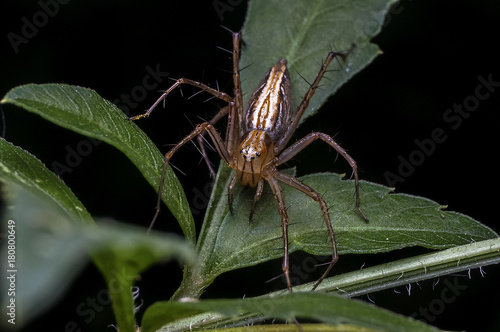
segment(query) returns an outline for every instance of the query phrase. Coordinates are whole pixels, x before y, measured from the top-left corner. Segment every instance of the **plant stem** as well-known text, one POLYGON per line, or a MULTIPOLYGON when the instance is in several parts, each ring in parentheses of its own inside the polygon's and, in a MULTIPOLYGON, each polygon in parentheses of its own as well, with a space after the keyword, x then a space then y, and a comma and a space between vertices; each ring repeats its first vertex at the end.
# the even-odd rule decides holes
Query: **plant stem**
MULTIPOLYGON (((500 263, 500 238, 495 238, 452 248, 433 253, 421 255, 339 275, 324 280, 322 284, 318 287, 318 291, 330 292, 347 297, 359 296, 424 280, 430 279, 485 266, 500 263)), ((241 315, 237 318, 215 319, 202 327, 206 328, 212 326, 239 326, 261 321, 265 318, 251 313, 241 315)), ((190 318, 190 322, 195 326, 198 321, 201 325, 203 320, 207 321, 207 312, 203 315, 195 316, 190 318)), ((311 290, 313 283, 293 287, 295 292, 311 290)), ((283 294, 286 290, 263 295, 271 297, 283 294)), ((218 315, 209 315, 214 318, 218 315)))

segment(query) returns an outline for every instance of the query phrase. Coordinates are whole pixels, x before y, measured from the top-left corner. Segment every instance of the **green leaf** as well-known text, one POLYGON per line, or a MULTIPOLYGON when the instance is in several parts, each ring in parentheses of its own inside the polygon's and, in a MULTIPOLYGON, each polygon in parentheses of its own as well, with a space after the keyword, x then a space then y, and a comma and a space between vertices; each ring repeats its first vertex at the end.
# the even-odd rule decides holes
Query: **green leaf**
MULTIPOLYGON (((260 298, 228 300, 207 300, 196 302, 159 302, 149 307, 144 314, 141 330, 145 332, 156 331, 166 324, 204 312, 212 312, 228 317, 235 317, 248 312, 260 314, 268 318, 277 318, 285 320, 299 319, 308 319, 334 325, 346 323, 386 331, 437 331, 436 329, 416 320, 397 315, 369 304, 360 301, 347 299, 342 297, 324 293, 311 292, 309 293, 291 293, 280 296, 260 298)), ((170 325, 165 327, 166 332, 179 327, 170 325)), ((212 314, 212 318, 221 316, 212 314)))
MULTIPOLYGON (((139 273, 157 261, 174 258, 194 262, 194 250, 184 241, 175 237, 153 233, 147 234, 143 228, 132 227, 115 223, 101 223, 89 225, 80 223, 69 217, 60 204, 55 203, 53 198, 42 195, 37 191, 28 191, 23 187, 7 182, 4 191, 7 195, 10 208, 7 215, 3 217, 14 222, 2 224, 2 230, 6 235, 9 230, 14 232, 16 249, 16 258, 13 266, 9 266, 9 270, 14 270, 16 281, 16 326, 21 326, 46 310, 58 300, 74 278, 88 262, 90 254, 105 277, 113 303, 113 307, 120 331, 135 332, 134 305, 131 290, 133 281, 139 273)), ((6 305, 7 297, 2 297, 2 305, 6 305)), ((7 257, 5 250, 1 256, 7 257)), ((2 284, 7 279, 2 277, 2 284)), ((4 283, 4 289, 8 289, 4 283)))
MULTIPOLYGON (((319 291, 328 291, 344 297, 350 297, 359 296, 410 284, 424 280, 433 279, 452 274, 500 263, 500 238, 491 239, 455 247, 437 252, 404 259, 361 269, 327 278, 318 288, 319 291)), ((212 312, 195 315, 171 325, 180 328, 188 326, 198 326, 208 329, 221 326, 239 326, 264 321, 265 315, 248 312, 235 317, 225 318, 212 312)), ((313 283, 296 286, 294 290, 298 292, 311 290, 313 283)), ((282 295, 283 290, 266 295, 272 297, 282 295)))
POLYGON ((38 193, 50 199, 66 212, 67 216, 71 217, 82 223, 89 224, 93 223, 92 218, 85 208, 63 181, 43 165, 43 163, 34 156, 22 149, 13 145, 0 137, 0 180, 18 184, 27 190, 38 193))
MULTIPOLYGON (((88 252, 92 253, 93 259, 104 275, 108 283, 118 324, 122 331, 135 331, 134 306, 131 291, 132 282, 138 273, 158 260, 172 257, 193 260, 193 251, 181 240, 169 237, 155 235, 147 236, 144 229, 132 229, 122 226, 81 227, 95 225, 89 213, 62 180, 44 166, 36 157, 0 138, 0 180, 6 184, 5 192, 13 206, 7 217, 12 220, 11 231, 22 236, 16 236, 16 263, 8 270, 23 271, 16 274, 17 326, 22 325, 48 309, 64 292, 73 279, 88 261, 88 252)), ((7 235, 8 223, 2 223, 7 235)))
MULTIPOLYGON (((124 153, 137 167, 150 184, 157 190, 163 165, 163 156, 147 136, 133 123, 127 120, 126 115, 113 104, 99 96, 95 91, 85 88, 60 84, 45 84, 41 85, 29 84, 12 89, 3 99, 1 103, 10 103, 42 116, 50 121, 84 135, 98 139, 113 145, 124 153)), ((193 243, 195 242, 195 228, 193 218, 183 190, 172 170, 168 167, 165 180, 165 186, 162 195, 162 200, 169 208, 178 221, 187 239, 193 243)))
POLYGON ((308 82, 314 81, 322 62, 331 50, 340 51, 349 49, 352 44, 356 45, 354 52, 349 55, 345 61, 332 62, 329 69, 334 71, 327 74, 328 79, 323 79, 302 119, 303 120, 318 111, 319 107, 343 84, 370 63, 381 52, 377 46, 370 43, 370 39, 379 33, 386 13, 395 0, 335 1, 316 0, 282 1, 255 0, 249 2, 247 16, 242 36, 245 44, 242 50, 240 68, 250 67, 242 72, 242 88, 247 104, 251 94, 270 68, 280 59, 287 59, 291 80, 292 110, 297 107, 309 87, 308 82))
MULTIPOLYGON (((74 232, 74 228, 83 225, 80 220, 70 220, 65 206, 56 202, 53 197, 48 195, 28 186, 19 186, 17 180, 7 182, 4 177, 3 181, 3 192, 9 208, 2 217, 2 234, 11 234, 15 247, 15 260, 7 265, 11 272, 4 270, 7 275, 14 274, 15 278, 16 326, 21 326, 47 309, 62 295, 76 275, 80 272, 85 260, 85 253, 82 249, 82 242, 74 232)), ((6 278, 2 273, 2 288, 7 290, 6 278)), ((2 246, 2 257, 7 258, 7 246, 2 246)), ((2 296, 2 307, 6 306, 7 297, 2 296)))
POLYGON ((119 331, 135 332, 134 305, 131 289, 135 280, 139 274, 157 262, 175 258, 182 262, 186 261, 195 265, 195 256, 193 248, 185 241, 177 237, 164 235, 157 233, 146 234, 143 229, 129 228, 122 225, 110 225, 111 227, 101 227, 100 231, 88 234, 94 238, 90 248, 94 262, 104 276, 108 286, 119 331))
MULTIPOLYGON (((354 183, 350 180, 342 180, 340 175, 329 173, 305 175, 299 179, 320 193, 330 207, 330 214, 340 256, 348 253, 365 254, 385 252, 406 247, 417 246, 433 249, 442 249, 498 237, 495 232, 471 218, 458 213, 443 211, 442 206, 428 199, 408 195, 391 193, 391 189, 377 184, 361 181, 361 201, 363 209, 370 219, 370 223, 365 223, 355 207, 354 192, 354 183)), ((197 248, 201 262, 189 269, 185 279, 176 297, 198 297, 203 291, 219 274, 235 269, 253 265, 283 256, 283 248, 280 217, 272 194, 265 194, 257 206, 253 220, 249 222, 248 217, 253 197, 253 190, 244 190, 239 186, 235 192, 234 215, 229 214, 227 203, 227 186, 230 180, 231 172, 223 165, 224 170, 219 173, 204 224, 201 234, 206 236, 200 239, 197 248)), ((327 230, 318 204, 301 192, 287 186, 282 186, 287 205, 290 222, 289 231, 289 251, 303 250, 314 255, 331 255, 332 250, 328 241, 327 230)), ((265 188, 264 193, 270 193, 271 189, 265 188)))

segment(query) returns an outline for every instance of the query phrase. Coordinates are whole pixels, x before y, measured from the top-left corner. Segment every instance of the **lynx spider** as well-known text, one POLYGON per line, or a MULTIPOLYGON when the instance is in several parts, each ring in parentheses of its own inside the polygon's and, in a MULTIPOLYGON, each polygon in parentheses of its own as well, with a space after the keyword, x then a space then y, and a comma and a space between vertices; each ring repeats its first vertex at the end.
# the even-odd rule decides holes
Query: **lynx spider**
POLYGON ((329 215, 329 209, 323 198, 313 189, 292 176, 278 171, 277 167, 291 159, 315 140, 320 139, 336 150, 349 164, 352 169, 355 182, 356 207, 364 220, 369 221, 360 207, 358 174, 357 165, 353 158, 328 135, 320 132, 310 133, 287 148, 286 147, 297 127, 301 118, 317 88, 331 61, 338 56, 345 59, 355 46, 344 52, 329 52, 316 77, 303 98, 295 113, 291 114, 290 80, 286 59, 281 59, 269 70, 252 95, 246 113, 244 113, 241 87, 239 61, 240 45, 240 33, 233 33, 233 71, 234 99, 225 93, 193 80, 180 77, 145 113, 129 118, 133 120, 147 117, 167 95, 182 84, 195 86, 228 103, 209 121, 197 125, 195 129, 166 153, 162 176, 159 187, 156 213, 151 224, 150 229, 158 215, 160 208, 160 198, 167 166, 172 157, 182 146, 196 137, 211 173, 215 174, 208 160, 203 144, 203 135, 208 133, 220 156, 228 166, 237 171, 228 185, 228 203, 230 212, 233 213, 233 191, 237 181, 243 186, 257 187, 250 213, 250 220, 253 215, 255 206, 261 197, 265 180, 269 183, 276 200, 281 220, 284 248, 284 255, 282 267, 289 291, 293 291, 289 271, 288 230, 289 220, 280 181, 304 193, 319 203, 328 232, 332 248, 332 258, 327 269, 313 287, 313 291, 328 274, 338 259, 335 238, 329 215), (228 114, 228 127, 224 141, 214 126, 220 119, 228 114))

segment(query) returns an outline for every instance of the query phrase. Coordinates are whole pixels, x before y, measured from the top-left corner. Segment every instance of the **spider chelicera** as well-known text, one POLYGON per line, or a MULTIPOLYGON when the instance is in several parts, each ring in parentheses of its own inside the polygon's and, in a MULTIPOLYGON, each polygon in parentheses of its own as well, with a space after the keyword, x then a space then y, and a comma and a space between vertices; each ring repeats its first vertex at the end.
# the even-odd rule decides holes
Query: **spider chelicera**
POLYGON ((256 204, 262 196, 265 180, 269 183, 276 200, 281 220, 284 248, 284 257, 282 267, 286 280, 288 289, 292 292, 289 271, 288 230, 289 221, 285 201, 280 182, 299 190, 318 202, 328 231, 332 249, 332 259, 327 269, 313 287, 313 291, 327 275, 338 259, 335 238, 329 215, 329 207, 321 196, 312 188, 290 175, 281 172, 276 168, 291 159, 315 140, 320 139, 336 150, 351 166, 355 183, 356 206, 364 220, 369 221, 360 207, 358 175, 356 161, 328 135, 320 132, 313 132, 300 139, 287 148, 287 145, 295 131, 301 118, 330 63, 337 55, 345 59, 355 46, 344 52, 330 52, 295 112, 291 114, 290 80, 286 59, 279 60, 267 73, 251 96, 248 108, 244 113, 240 78, 239 57, 240 33, 233 33, 233 72, 234 98, 204 84, 185 78, 178 79, 151 107, 146 113, 130 118, 134 120, 149 116, 152 111, 169 93, 182 84, 193 85, 230 104, 223 108, 209 121, 197 125, 195 129, 165 154, 164 166, 158 194, 157 210, 150 228, 158 216, 160 205, 160 196, 167 166, 170 160, 177 150, 192 139, 197 138, 204 158, 207 162, 211 173, 215 174, 208 160, 203 144, 203 135, 208 133, 222 159, 236 172, 228 187, 228 203, 230 212, 233 213, 233 190, 238 180, 244 186, 257 187, 250 213, 251 220, 256 204), (225 141, 214 126, 220 119, 228 114, 228 123, 225 141))

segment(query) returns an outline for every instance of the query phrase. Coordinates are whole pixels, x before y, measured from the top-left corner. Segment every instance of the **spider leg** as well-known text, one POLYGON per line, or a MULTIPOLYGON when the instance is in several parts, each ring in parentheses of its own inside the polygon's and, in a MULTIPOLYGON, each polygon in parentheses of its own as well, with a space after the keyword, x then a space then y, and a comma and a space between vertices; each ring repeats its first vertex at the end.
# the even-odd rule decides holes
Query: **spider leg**
POLYGON ((278 180, 294 188, 299 190, 304 193, 310 197, 314 200, 320 203, 321 209, 326 226, 328 230, 329 235, 332 247, 332 259, 327 269, 313 287, 312 290, 315 290, 319 284, 323 281, 338 260, 338 256, 334 234, 329 215, 328 210, 328 206, 322 197, 313 189, 294 177, 284 173, 278 172, 275 175, 278 180))
MULTIPOLYGON (((256 205, 262 195, 263 190, 264 186, 264 178, 260 178, 257 185, 256 193, 255 193, 253 202, 252 207, 250 211, 249 218, 250 222, 252 220, 256 205)), ((228 200, 229 210, 232 215, 233 213, 233 196, 234 198, 233 191, 235 186, 238 179, 237 174, 235 174, 231 180, 228 186, 228 200)))
POLYGON ((266 178, 266 179, 270 185, 275 197, 277 203, 278 209, 280 215, 282 220, 281 224, 283 237, 284 249, 284 255, 282 268, 286 279, 288 291, 292 292, 292 287, 290 279, 289 264, 288 234, 288 230, 289 220, 286 208, 284 196, 281 187, 277 178, 272 175, 266 178))
POLYGON ((230 213, 233 214, 234 210, 233 209, 233 196, 234 198, 233 191, 238 178, 237 175, 238 174, 234 174, 228 186, 228 204, 230 213))
POLYGON ((225 162, 229 164, 230 159, 230 155, 226 148, 224 142, 219 134, 213 126, 208 122, 204 122, 204 123, 197 125, 195 129, 178 143, 169 151, 165 155, 163 167, 160 181, 158 189, 158 196, 157 201, 156 212, 150 225, 148 232, 151 230, 158 216, 160 210, 161 202, 161 195, 163 188, 165 180, 166 171, 170 160, 177 150, 178 150, 184 145, 205 131, 207 131, 209 134, 220 156, 225 162))
MULTIPOLYGON (((208 156, 205 147, 204 137, 206 133, 206 131, 204 131, 197 136, 198 145, 199 145, 201 153, 210 172, 212 180, 213 179, 215 179, 216 173, 211 164, 208 158, 208 156)), ((229 113, 229 110, 230 106, 226 106, 226 107, 221 108, 219 112, 208 122, 213 126, 223 117, 229 113)))
MULTIPOLYGON (((236 140, 243 135, 244 127, 244 115, 242 94, 239 62, 241 33, 232 33, 233 39, 233 75, 234 95, 235 113, 236 117, 235 117, 233 126, 234 130, 234 136, 230 138, 236 140)), ((238 142, 234 143, 238 145, 238 142)))
POLYGON ((279 152, 284 149, 287 144, 295 131, 304 112, 307 108, 310 100, 318 87, 320 82, 324 75, 327 70, 328 66, 333 59, 339 56, 343 58, 347 57, 351 53, 354 48, 354 43, 348 50, 341 52, 335 52, 331 51, 328 55, 321 67, 321 68, 312 84, 311 84, 302 101, 295 112, 286 132, 282 136, 276 145, 279 152))
POLYGON ((260 178, 260 179, 257 185, 256 193, 255 193, 253 202, 251 210, 250 209, 249 220, 251 221, 253 217, 255 210, 256 205, 257 203, 260 199, 262 195, 264 186, 264 178, 260 178))
POLYGON ((284 163, 288 161, 305 148, 315 140, 320 139, 335 149, 349 164, 352 168, 355 182, 356 207, 366 223, 368 219, 366 215, 363 211, 360 206, 359 189, 359 179, 358 174, 357 165, 355 161, 339 144, 334 141, 332 137, 326 134, 318 132, 314 132, 307 135, 301 139, 296 142, 284 151, 278 156, 276 166, 284 163))
MULTIPOLYGON (((176 88, 184 84, 195 86, 204 91, 211 94, 215 97, 229 103, 229 105, 223 108, 209 121, 199 125, 187 136, 175 146, 166 154, 159 186, 156 212, 154 216, 148 231, 152 228, 159 214, 161 203, 161 194, 163 187, 168 163, 173 154, 183 145, 196 137, 203 157, 210 171, 212 178, 215 178, 216 173, 209 161, 204 144, 204 135, 208 132, 220 156, 226 163, 231 164, 231 155, 238 142, 244 128, 243 117, 243 106, 239 65, 240 41, 241 37, 240 33, 232 33, 233 39, 233 69, 234 99, 227 94, 202 83, 185 78, 180 78, 169 88, 158 99, 145 113, 128 118, 132 121, 140 119, 148 116, 165 97, 176 88), (228 128, 226 134, 226 138, 224 142, 213 126, 225 115, 228 115, 228 128)), ((229 188, 230 208, 232 211, 232 188, 229 188)))
POLYGON ((182 84, 186 84, 198 87, 202 90, 211 94, 216 97, 229 103, 234 100, 227 94, 216 89, 210 87, 204 84, 190 79, 184 78, 180 78, 169 88, 163 93, 160 97, 145 113, 128 118, 131 122, 143 118, 148 117, 150 114, 163 99, 176 88, 182 84))

